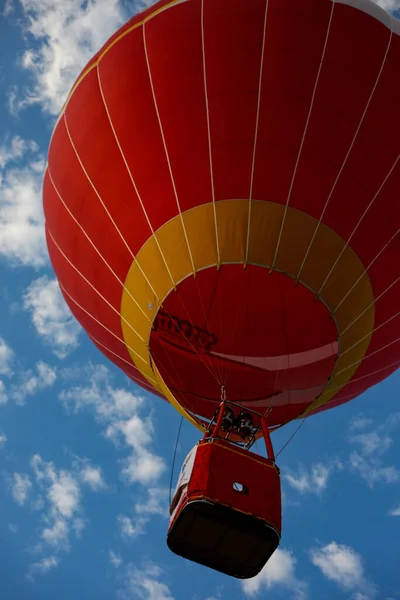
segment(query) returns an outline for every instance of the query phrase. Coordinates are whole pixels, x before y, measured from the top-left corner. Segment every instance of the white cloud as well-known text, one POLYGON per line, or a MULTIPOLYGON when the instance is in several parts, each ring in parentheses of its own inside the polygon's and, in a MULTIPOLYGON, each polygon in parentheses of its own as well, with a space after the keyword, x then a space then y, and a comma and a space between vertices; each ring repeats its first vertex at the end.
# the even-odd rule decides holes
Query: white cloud
POLYGON ((148 522, 151 515, 159 515, 168 518, 168 490, 165 488, 160 488, 150 488, 146 490, 148 496, 143 500, 137 501, 133 507, 137 516, 131 518, 125 515, 118 515, 117 522, 122 536, 128 538, 133 538, 145 533, 145 527, 148 522))
MULTIPOLYGON (((77 379, 81 381, 85 377, 89 378, 88 384, 74 387, 61 393, 60 398, 66 408, 75 412, 88 409, 94 412, 96 418, 105 428, 104 435, 118 446, 123 445, 130 449, 130 454, 121 460, 121 473, 127 484, 140 484, 146 488, 146 498, 140 495, 134 506, 135 518, 120 514, 117 519, 121 533, 125 537, 131 538, 142 534, 151 515, 168 516, 168 491, 158 485, 160 477, 167 467, 163 458, 154 453, 151 448, 154 438, 154 425, 151 413, 143 414, 149 402, 146 403, 144 397, 134 395, 123 389, 113 387, 110 373, 106 367, 89 365, 82 370, 63 369, 60 376, 67 382, 77 379)), ((88 465, 80 465, 81 474, 80 478, 97 490, 104 487, 100 482, 100 473, 90 469, 83 471, 88 465)))
POLYGON ((19 116, 19 112, 23 105, 20 100, 18 96, 17 87, 15 86, 11 86, 8 91, 7 96, 7 104, 10 114, 16 118, 19 116))
POLYGON ((164 459, 145 449, 141 449, 134 447, 135 453, 131 454, 125 461, 125 465, 121 472, 130 484, 136 482, 146 485, 156 482, 165 470, 165 463, 164 459))
POLYGON ((79 517, 73 520, 72 524, 75 534, 77 538, 80 538, 84 529, 86 526, 86 521, 79 517))
POLYGON ((14 11, 14 7, 13 0, 5 0, 3 10, 3 16, 6 17, 10 15, 14 11))
POLYGON ((4 384, 4 383, 0 378, 0 404, 6 404, 8 401, 8 397, 6 387, 4 384))
POLYGON ((14 353, 4 340, 0 336, 0 374, 13 377, 12 384, 7 392, 4 382, 0 379, 0 404, 6 403, 9 397, 13 399, 19 404, 23 404, 27 396, 33 395, 39 391, 53 385, 56 379, 56 373, 54 369, 42 361, 39 361, 36 366, 36 374, 31 370, 24 371, 19 369, 19 370, 12 372, 11 368, 14 357, 14 353))
POLYGON ((20 373, 19 376, 20 381, 17 384, 13 384, 9 395, 15 400, 17 404, 23 404, 25 400, 28 396, 32 396, 45 389, 52 386, 56 380, 56 371, 46 363, 39 361, 36 366, 36 373, 30 370, 20 373))
POLYGON ((38 152, 38 145, 33 141, 24 139, 17 135, 11 138, 5 138, 3 142, 0 145, 0 170, 3 170, 10 163, 18 162, 18 160, 24 157, 27 152, 38 152))
POLYGON ((371 488, 377 483, 384 483, 388 484, 398 482, 400 479, 400 472, 395 466, 384 466, 381 460, 375 457, 368 459, 357 452, 351 452, 349 459, 350 468, 359 475, 367 484, 371 488))
POLYGON ((28 578, 32 579, 33 574, 37 573, 41 574, 45 574, 50 570, 55 568, 58 566, 59 562, 58 558, 55 555, 45 557, 39 561, 34 563, 30 567, 30 569, 28 574, 28 578))
POLYGON ((367 484, 371 488, 377 483, 393 483, 400 480, 400 471, 394 466, 385 464, 384 456, 392 445, 392 439, 389 434, 394 429, 400 425, 400 417, 399 413, 394 413, 387 418, 385 422, 368 431, 367 430, 373 422, 364 418, 361 420, 362 427, 353 427, 357 420, 350 423, 350 431, 349 442, 358 448, 349 454, 349 465, 351 470, 359 475, 367 484), (362 433, 353 434, 356 429, 363 429, 362 433))
POLYGON ((132 519, 125 515, 118 515, 117 520, 121 533, 123 537, 133 538, 144 533, 144 527, 147 521, 146 519, 140 517, 134 522, 132 519))
MULTIPOLYGON (((12 365, 14 357, 14 353, 12 349, 8 346, 5 340, 0 336, 0 375, 6 376, 8 377, 12 375, 12 365)), ((0 378, 0 405, 8 403, 8 394, 4 383, 0 378)))
POLYGON ((57 512, 64 517, 71 518, 78 508, 80 500, 80 489, 77 481, 71 474, 65 471, 60 471, 59 475, 52 483, 48 491, 48 496, 53 506, 57 512))
POLYGON ((144 485, 148 485, 157 481, 165 470, 165 462, 163 458, 151 452, 148 448, 152 441, 153 425, 150 417, 142 418, 136 414, 127 420, 118 420, 109 425, 106 432, 106 436, 116 440, 121 433, 126 444, 132 448, 133 452, 124 462, 122 473, 129 483, 137 482, 144 485))
POLYGON ((351 438, 351 442, 359 446, 361 451, 364 456, 368 456, 374 454, 382 454, 388 450, 392 443, 392 441, 390 437, 386 435, 383 435, 374 429, 373 431, 363 433, 355 435, 351 438))
POLYGON ((389 515, 392 516, 399 516, 400 518, 400 505, 399 505, 393 509, 390 512, 389 510, 389 515))
POLYGON ((23 299, 24 303, 24 309, 31 313, 33 323, 38 333, 59 358, 64 358, 78 346, 78 340, 81 328, 72 315, 62 296, 56 279, 49 280, 46 275, 32 282, 25 292, 23 299))
POLYGON ((157 514, 168 517, 169 500, 168 502, 169 489, 165 488, 156 487, 154 488, 147 488, 147 496, 143 501, 139 501, 135 503, 135 512, 139 514, 157 514))
POLYGON ((106 486, 103 478, 102 471, 100 467, 93 467, 87 463, 82 469, 80 473, 80 477, 82 481, 89 486, 92 490, 97 491, 105 488, 106 486))
MULTIPOLYGON (((52 462, 45 461, 38 454, 31 457, 31 464, 36 480, 42 491, 47 501, 47 511, 43 518, 44 524, 40 538, 56 552, 69 549, 71 528, 75 534, 79 538, 85 526, 85 521, 81 517, 82 509, 82 491, 81 484, 88 482, 81 478, 85 468, 90 466, 88 460, 78 458, 73 462, 72 470, 62 469, 58 470, 52 462)), ((94 491, 98 490, 98 485, 88 485, 94 491)), ((89 467, 94 471, 102 473, 97 467, 89 467)))
POLYGON ((366 428, 373 424, 373 420, 364 416, 360 416, 356 417, 353 417, 349 425, 349 430, 352 431, 361 430, 366 428))
POLYGON ((2 404, 6 404, 8 401, 8 395, 4 383, 0 378, 0 405, 2 404))
POLYGON ((296 560, 290 551, 278 548, 271 557, 266 565, 256 577, 242 582, 242 588, 245 594, 251 596, 256 596, 265 589, 268 590, 274 587, 286 588, 290 594, 287 598, 291 598, 294 600, 305 600, 307 597, 307 584, 303 581, 298 579, 295 574, 296 560))
POLYGON ((109 552, 109 561, 112 566, 117 569, 122 565, 122 558, 117 554, 111 550, 109 552))
POLYGON ((47 256, 44 232, 44 223, 42 207, 42 177, 45 163, 43 158, 34 142, 25 140, 17 136, 4 142, 0 147, 0 255, 8 259, 13 264, 19 264, 37 267, 43 266, 47 261, 47 256), (17 164, 24 158, 24 165, 17 164))
POLYGON ((37 364, 38 378, 41 383, 39 384, 45 387, 52 386, 56 379, 56 370, 51 367, 47 364, 41 361, 40 360, 37 364))
POLYGON ((105 366, 89 364, 81 369, 64 369, 63 374, 64 378, 68 383, 72 380, 88 380, 88 385, 80 385, 61 393, 60 398, 66 407, 76 412, 87 409, 94 411, 97 418, 104 424, 108 424, 128 419, 138 413, 143 406, 143 397, 134 395, 123 389, 111 387, 111 376, 109 371, 105 366))
POLYGON ((31 504, 30 507, 32 510, 39 511, 43 509, 45 505, 45 503, 43 497, 40 495, 39 494, 31 504))
POLYGON ((42 537, 49 545, 54 547, 57 549, 69 549, 68 535, 69 537, 69 527, 66 521, 60 518, 55 518, 49 527, 45 527, 42 532, 42 537))
POLYGON ((343 468, 338 461, 334 461, 327 464, 315 463, 308 472, 304 466, 300 467, 297 474, 289 471, 285 472, 283 476, 289 485, 301 494, 310 493, 320 494, 327 488, 328 480, 334 470, 343 468))
POLYGON ((44 462, 39 455, 34 455, 31 460, 31 464, 36 476, 37 480, 44 487, 46 496, 49 503, 49 509, 45 519, 46 525, 42 532, 42 539, 57 550, 69 548, 69 531, 74 519, 81 509, 80 501, 81 499, 81 493, 78 481, 70 472, 63 470, 57 471, 52 462, 44 462))
POLYGON ((353 548, 333 541, 325 546, 311 550, 310 555, 313 564, 319 568, 326 577, 335 583, 343 590, 358 592, 366 595, 368 599, 373 597, 376 592, 376 586, 367 580, 365 576, 362 558, 353 548))
POLYGON ((37 454, 32 456, 30 463, 35 475, 37 481, 42 481, 45 479, 49 479, 53 481, 56 477, 56 472, 53 463, 43 461, 40 455, 37 454))
POLYGON ((145 600, 174 600, 174 599, 168 586, 160 580, 162 573, 161 569, 157 566, 153 564, 148 564, 139 569, 133 565, 128 565, 125 581, 125 589, 121 595, 124 600, 136 599, 145 600))
POLYGON ((392 430, 397 428, 400 424, 400 412, 396 412, 389 415, 382 427, 386 429, 388 431, 392 431, 392 430))
MULTIPOLYGON (((0 448, 2 448, 5 444, 7 440, 7 436, 1 431, 0 432, 0 448)), ((0 403, 1 405, 1 401, 0 399, 0 403)))
MULTIPOLYGON (((89 375, 89 386, 78 386, 61 393, 60 398, 66 407, 75 411, 86 409, 94 411, 96 418, 106 427, 105 436, 118 445, 122 440, 132 453, 123 460, 122 474, 128 483, 139 483, 147 486, 156 484, 161 475, 166 469, 165 461, 151 450, 154 437, 154 425, 151 414, 144 417, 143 412, 146 404, 142 396, 136 396, 122 389, 112 388, 110 373, 105 367, 95 367, 89 366, 86 370, 86 375, 89 375)), ((67 372, 67 377, 75 376, 67 372)))
POLYGON ((21 506, 23 506, 28 498, 32 485, 28 474, 20 473, 14 473, 12 480, 11 489, 12 495, 15 501, 21 506))
POLYGON ((25 33, 33 37, 34 41, 22 56, 21 66, 29 72, 32 78, 32 84, 29 90, 25 91, 25 96, 18 101, 20 109, 29 104, 40 104, 43 110, 55 116, 60 110, 70 89, 82 68, 107 39, 126 19, 120 0, 90 0, 86 3, 81 0, 70 0, 66 3, 62 0, 21 0, 23 15, 23 25, 25 33))
POLYGON ((119 433, 122 433, 125 439, 126 443, 136 449, 140 449, 147 445, 151 442, 152 424, 149 418, 145 419, 141 419, 136 413, 127 420, 119 420, 112 424, 108 429, 108 434, 111 438, 119 433))
POLYGON ((7 344, 4 339, 0 335, 0 375, 10 375, 11 371, 12 361, 13 361, 14 353, 10 347, 7 344))

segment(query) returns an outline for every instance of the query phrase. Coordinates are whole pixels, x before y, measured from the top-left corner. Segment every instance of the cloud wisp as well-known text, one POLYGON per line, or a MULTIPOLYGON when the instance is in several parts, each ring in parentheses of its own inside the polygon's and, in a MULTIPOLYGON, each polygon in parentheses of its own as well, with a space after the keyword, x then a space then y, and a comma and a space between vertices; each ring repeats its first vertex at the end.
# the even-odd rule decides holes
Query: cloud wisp
POLYGON ((26 578, 33 580, 33 576, 36 574, 45 574, 49 571, 56 568, 59 563, 59 559, 54 555, 50 555, 45 557, 38 561, 31 564, 26 578))
POLYGON ((28 499, 30 492, 32 488, 32 484, 29 475, 24 473, 19 473, 15 472, 12 477, 11 490, 12 496, 16 503, 22 506, 25 504, 28 499))
POLYGON ((15 401, 19 405, 23 405, 27 397, 33 396, 39 392, 45 389, 53 386, 56 380, 56 370, 46 363, 41 361, 36 364, 35 370, 29 369, 30 370, 16 372, 16 376, 13 380, 9 390, 9 397, 15 401))
POLYGON ((310 550, 310 557, 313 564, 320 569, 324 576, 335 583, 342 591, 354 592, 354 594, 362 594, 368 600, 376 596, 377 590, 376 586, 366 578, 362 558, 354 549, 349 546, 333 541, 326 545, 310 550))
POLYGON ((274 588, 285 590, 286 598, 294 600, 306 600, 308 587, 306 582, 299 579, 296 575, 296 560, 292 553, 288 550, 278 548, 261 572, 256 577, 242 582, 242 589, 247 596, 254 597, 260 594, 265 595, 265 591, 274 588))
MULTIPOLYGON (((152 450, 154 435, 154 423, 152 413, 148 411, 144 396, 137 396, 123 389, 113 387, 110 372, 106 367, 89 365, 85 370, 88 381, 87 385, 79 385, 63 391, 60 395, 61 401, 68 410, 75 412, 83 410, 88 410, 94 413, 95 417, 103 427, 105 437, 111 440, 118 447, 122 444, 130 450, 130 454, 121 461, 121 473, 126 483, 131 484, 138 483, 151 489, 155 487, 166 468, 165 460, 152 450)), ((74 377, 73 372, 69 375, 65 372, 67 377, 74 377)))
POLYGON ((133 600, 134 598, 140 600, 175 600, 168 585, 161 580, 163 573, 162 569, 158 566, 150 562, 146 562, 139 567, 131 563, 125 567, 124 586, 119 591, 120 600, 133 600))
MULTIPOLYGON (((129 449, 129 454, 120 460, 122 480, 128 485, 140 485, 136 490, 137 499, 133 506, 133 515, 118 514, 117 519, 118 530, 124 539, 134 539, 144 533, 145 527, 152 515, 158 515, 168 518, 168 490, 159 483, 167 465, 163 458, 154 452, 153 445, 155 428, 152 413, 147 407, 145 397, 132 394, 126 390, 113 386, 111 374, 106 367, 89 365, 84 371, 88 384, 71 387, 60 394, 60 399, 68 411, 77 412, 84 410, 90 410, 103 428, 103 435, 119 448, 123 447, 129 449)), ((66 370, 63 375, 67 382, 80 376, 80 371, 75 373, 66 370)), ((86 476, 92 485, 95 485, 96 473, 86 471, 86 476)))
POLYGON ((44 343, 49 345, 58 358, 62 359, 69 355, 78 345, 81 328, 71 313, 62 296, 60 289, 56 280, 43 276, 33 281, 26 290, 23 297, 23 308, 30 313, 34 327, 44 343))
POLYGON ((312 494, 321 495, 327 487, 330 478, 334 472, 342 469, 342 464, 337 460, 333 460, 324 464, 320 462, 313 465, 308 469, 301 464, 297 472, 286 470, 283 474, 284 480, 294 489, 301 494, 312 494))
POLYGON ((371 489, 378 483, 390 484, 400 481, 400 472, 398 468, 385 462, 385 456, 394 443, 391 434, 400 424, 400 413, 394 413, 387 418, 385 422, 372 428, 373 423, 370 420, 361 418, 350 423, 348 441, 357 448, 351 452, 349 458, 349 463, 350 469, 365 481, 371 489), (356 427, 353 425, 357 423, 356 427))
POLYGON ((399 505, 389 511, 389 515, 395 517, 400 517, 400 503, 399 505))
POLYGON ((44 170, 44 159, 35 142, 16 136, 10 139, 5 139, 0 146, 0 201, 1 207, 0 216, 0 256, 8 260, 10 265, 22 265, 37 268, 44 266, 47 262, 47 255, 44 232, 44 221, 42 207, 42 178, 44 170))
POLYGON ((66 2, 59 0, 21 0, 22 15, 21 22, 23 32, 27 40, 28 47, 23 54, 20 63, 21 68, 25 70, 30 79, 30 85, 22 89, 13 90, 11 107, 14 113, 32 105, 39 105, 43 111, 51 115, 58 115, 68 93, 79 73, 92 56, 115 30, 125 21, 127 16, 124 11, 122 3, 117 0, 93 0, 86 2, 79 0, 70 0, 66 2))
POLYGON ((122 560, 121 556, 111 550, 109 550, 109 563, 116 569, 117 569, 121 566, 123 561, 122 560))
MULTIPOLYGON (((14 357, 14 353, 11 348, 7 345, 6 341, 0 336, 0 376, 4 376, 9 377, 12 375, 12 366, 14 357)), ((8 399, 8 395, 5 383, 1 378, 0 381, 0 405, 7 403, 8 399)))
POLYGON ((57 469, 52 461, 46 461, 38 454, 32 456, 30 463, 33 473, 36 485, 41 495, 38 510, 44 509, 42 516, 42 525, 39 537, 38 551, 45 555, 30 566, 27 576, 32 578, 34 574, 43 574, 59 565, 59 556, 61 552, 70 550, 71 532, 75 532, 75 537, 80 537, 86 522, 82 519, 83 507, 82 501, 85 487, 97 492, 106 487, 99 467, 94 467, 85 459, 75 459, 71 470, 63 469, 57 469), (47 555, 50 550, 51 556, 47 555))
POLYGON ((14 356, 13 350, 9 347, 4 339, 0 336, 0 375, 7 375, 7 376, 11 374, 11 369, 14 356))

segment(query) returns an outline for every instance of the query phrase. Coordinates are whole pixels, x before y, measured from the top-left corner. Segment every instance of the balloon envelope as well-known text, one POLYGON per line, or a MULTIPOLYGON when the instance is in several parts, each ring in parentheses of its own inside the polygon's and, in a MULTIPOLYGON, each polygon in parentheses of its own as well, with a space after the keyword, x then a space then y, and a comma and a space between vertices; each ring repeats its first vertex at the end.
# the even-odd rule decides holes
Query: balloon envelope
POLYGON ((272 426, 346 402, 389 375, 400 364, 400 263, 399 258, 400 202, 400 131, 399 112, 400 24, 367 0, 175 0, 159 2, 126 23, 89 62, 74 86, 54 129, 44 183, 44 204, 48 248, 63 294, 70 308, 98 348, 136 382, 171 401, 189 417, 210 419, 218 405, 224 385, 228 399, 262 412, 272 407, 268 423, 272 426))

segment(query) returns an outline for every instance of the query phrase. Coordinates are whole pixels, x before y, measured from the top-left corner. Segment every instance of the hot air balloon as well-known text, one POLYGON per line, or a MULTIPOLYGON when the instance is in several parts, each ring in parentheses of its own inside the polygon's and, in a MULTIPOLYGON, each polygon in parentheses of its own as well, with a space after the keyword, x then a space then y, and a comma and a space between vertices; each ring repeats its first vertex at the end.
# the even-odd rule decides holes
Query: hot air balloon
POLYGON ((400 163, 400 86, 400 22, 367 0, 161 0, 126 23, 87 64, 75 83, 57 121, 50 145, 43 192, 47 242, 51 260, 66 302, 95 345, 135 382, 167 400, 204 435, 185 463, 171 508, 168 545, 176 553, 236 577, 250 577, 259 572, 279 543, 281 532, 280 482, 269 433, 276 428, 350 401, 395 371, 400 363, 400 163), (268 450, 263 458, 250 450, 256 437, 264 437, 268 450))

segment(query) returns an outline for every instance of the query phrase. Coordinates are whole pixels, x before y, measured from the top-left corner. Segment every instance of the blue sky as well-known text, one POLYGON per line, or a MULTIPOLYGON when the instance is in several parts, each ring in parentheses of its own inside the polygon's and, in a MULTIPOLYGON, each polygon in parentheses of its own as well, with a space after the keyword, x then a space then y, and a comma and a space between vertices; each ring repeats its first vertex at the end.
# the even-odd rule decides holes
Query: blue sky
MULTIPOLYGON (((255 598, 306 600, 392 600, 400 597, 399 547, 400 527, 400 445, 399 372, 352 403, 309 419, 279 458, 283 489, 283 536, 281 546, 259 577, 243 583, 183 560, 170 553, 165 542, 168 519, 168 494, 172 457, 180 417, 170 406, 135 386, 98 352, 74 321, 61 298, 45 250, 41 201, 41 184, 48 142, 57 114, 70 87, 81 68, 111 33, 144 4, 115 0, 5 0, 0 17, 0 561, 0 598, 6 600, 85 599, 108 600, 243 600, 255 598)), ((177 467, 199 436, 189 424, 184 424, 177 454, 177 467)), ((279 451, 297 424, 273 434, 274 447, 279 451)), ((384 8, 396 10, 398 2, 387 0, 384 8)))

